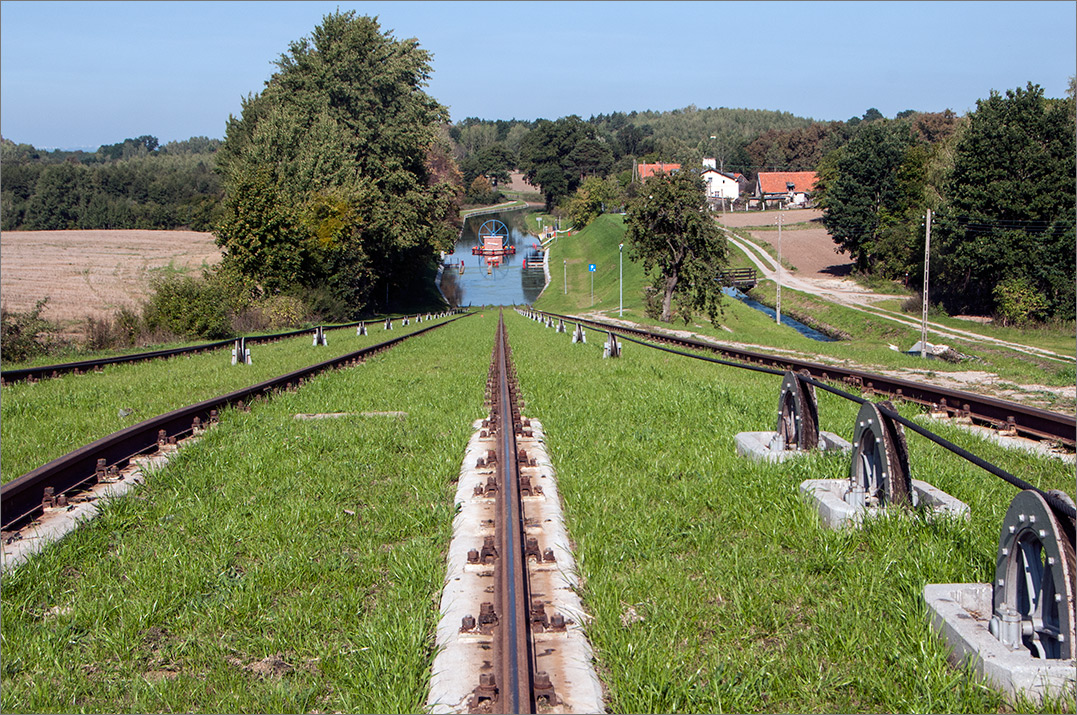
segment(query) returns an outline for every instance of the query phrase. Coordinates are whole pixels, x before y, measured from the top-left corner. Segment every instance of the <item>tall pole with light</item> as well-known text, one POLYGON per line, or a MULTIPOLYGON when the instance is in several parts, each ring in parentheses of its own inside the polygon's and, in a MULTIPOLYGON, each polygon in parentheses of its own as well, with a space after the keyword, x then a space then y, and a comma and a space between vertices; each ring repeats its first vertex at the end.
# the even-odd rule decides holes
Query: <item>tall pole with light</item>
POLYGON ((619 243, 619 317, 623 316, 623 243, 619 243))

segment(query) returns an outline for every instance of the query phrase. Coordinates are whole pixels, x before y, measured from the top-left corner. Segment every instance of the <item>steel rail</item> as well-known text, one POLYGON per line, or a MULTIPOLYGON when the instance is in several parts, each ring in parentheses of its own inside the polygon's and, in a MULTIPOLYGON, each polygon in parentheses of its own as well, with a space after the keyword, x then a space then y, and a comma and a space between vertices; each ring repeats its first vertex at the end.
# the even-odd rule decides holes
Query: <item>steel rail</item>
POLYGON ((77 490, 98 479, 98 461, 104 458, 106 467, 124 468, 134 456, 156 452, 163 440, 184 438, 196 430, 194 423, 209 424, 214 412, 230 406, 245 404, 283 389, 289 389, 322 372, 351 364, 419 335, 451 323, 460 318, 452 318, 445 321, 275 378, 154 417, 106 436, 47 463, 5 484, 0 487, 0 528, 8 529, 40 513, 46 487, 53 487, 55 497, 77 490))
POLYGON ((494 526, 500 554, 495 566, 499 624, 494 637, 494 654, 501 696, 495 706, 505 713, 534 713, 536 705, 533 684, 534 647, 532 643, 529 605, 531 601, 527 556, 524 552, 523 509, 520 497, 520 475, 515 433, 521 429, 520 413, 517 403, 512 363, 509 359, 508 335, 505 331, 504 311, 500 311, 491 364, 491 421, 498 436, 496 456, 499 489, 496 498, 494 526))
MULTIPOLYGON (((188 354, 195 354, 232 345, 241 337, 249 344, 265 343, 313 333, 317 327, 264 335, 243 336, 189 346, 153 351, 149 351, 111 357, 26 368, 0 370, 0 384, 12 383, 27 380, 39 380, 71 373, 90 372, 109 365, 139 362, 188 354)), ((386 319, 383 317, 321 327, 325 330, 338 330, 357 326, 363 323, 374 323, 386 319)))
MULTIPOLYGON (((1022 490, 1031 490, 1037 492, 1055 511, 1072 519, 1077 518, 1077 510, 1072 506, 1062 501, 1052 494, 1036 487, 1030 483, 991 463, 906 418, 881 403, 878 407, 883 414, 940 446, 1022 490)), ((785 370, 707 357, 654 344, 626 335, 621 336, 631 342, 655 349, 728 366, 762 372, 775 375, 785 375, 785 370)), ((871 401, 835 387, 814 377, 801 375, 801 379, 816 387, 858 404, 862 404, 871 401)), ((668 337, 634 329, 629 329, 635 333, 642 333, 651 335, 658 339, 668 337)), ((696 341, 690 341, 693 345, 705 349, 716 348, 696 341)), ((681 342, 686 339, 675 338, 669 342, 681 342)))
POLYGON ((840 381, 874 392, 938 409, 996 427, 1012 427, 1018 434, 1041 440, 1052 440, 1071 447, 1077 446, 1077 417, 973 393, 919 383, 880 374, 831 365, 825 365, 797 359, 715 345, 701 341, 636 328, 552 313, 540 312, 554 318, 581 323, 597 330, 610 331, 722 354, 735 360, 775 368, 782 371, 804 372, 821 381, 840 381))
POLYGON ((501 700, 502 711, 510 713, 536 713, 532 679, 533 648, 531 640, 528 604, 530 600, 526 557, 524 553, 524 523, 520 490, 516 442, 516 432, 519 425, 519 413, 513 388, 508 342, 502 311, 499 315, 494 351, 495 397, 491 411, 496 411, 494 422, 499 435, 497 453, 497 469, 500 487, 497 492, 496 525, 500 549, 497 563, 500 611, 495 650, 502 673, 500 681, 507 697, 501 700))

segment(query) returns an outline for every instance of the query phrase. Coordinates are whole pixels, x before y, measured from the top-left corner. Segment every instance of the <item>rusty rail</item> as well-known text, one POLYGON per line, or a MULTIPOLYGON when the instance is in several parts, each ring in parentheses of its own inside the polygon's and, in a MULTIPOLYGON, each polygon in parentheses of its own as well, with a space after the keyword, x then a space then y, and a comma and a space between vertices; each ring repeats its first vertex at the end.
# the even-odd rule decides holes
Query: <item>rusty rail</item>
POLYGON ((534 656, 531 637, 528 605, 531 601, 524 548, 524 525, 516 447, 516 432, 522 427, 516 392, 515 377, 509 355, 509 347, 502 314, 499 319, 488 385, 491 407, 491 421, 498 434, 497 449, 498 485, 495 527, 499 549, 496 580, 499 623, 495 640, 495 659, 497 664, 500 695, 497 705, 506 713, 536 712, 532 680, 534 656))
POLYGON ((984 395, 919 383, 875 373, 752 351, 719 346, 704 342, 631 327, 551 313, 539 312, 550 317, 581 323, 598 330, 616 332, 641 339, 677 345, 690 349, 710 351, 741 362, 768 367, 781 371, 807 372, 811 377, 826 382, 839 382, 868 392, 925 405, 954 416, 967 417, 976 422, 996 428, 1014 430, 1017 434, 1041 440, 1049 440, 1071 447, 1077 446, 1077 418, 984 395))
POLYGON ((451 323, 458 318, 452 319, 238 390, 154 417, 104 437, 35 469, 0 487, 0 527, 6 530, 27 521, 41 511, 46 488, 52 488, 54 498, 70 493, 97 481, 102 468, 123 469, 134 456, 156 452, 160 445, 189 436, 215 420, 219 411, 230 406, 243 406, 279 391, 300 386, 307 379, 328 370, 355 364, 376 353, 394 346, 410 338, 451 323))
MULTIPOLYGON (((99 370, 105 366, 168 358, 180 355, 189 355, 222 348, 232 345, 242 336, 189 346, 88 360, 26 368, 9 369, 0 371, 0 384, 10 383, 28 380, 38 380, 61 376, 72 372, 78 374, 99 370)), ((311 334, 319 328, 315 327, 264 335, 256 335, 243 338, 247 344, 256 344, 272 342, 306 334, 311 334)), ((347 323, 322 326, 324 330, 338 330, 357 326, 363 323, 373 323, 384 321, 386 316, 347 323)))

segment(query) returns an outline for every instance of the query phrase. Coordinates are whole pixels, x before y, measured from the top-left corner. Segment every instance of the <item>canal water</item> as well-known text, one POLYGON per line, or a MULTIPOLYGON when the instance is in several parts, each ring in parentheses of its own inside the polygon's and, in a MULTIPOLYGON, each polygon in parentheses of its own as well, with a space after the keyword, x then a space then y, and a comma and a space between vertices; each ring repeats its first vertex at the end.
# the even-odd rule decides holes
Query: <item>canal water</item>
MULTIPOLYGON (((782 315, 781 323, 796 330, 803 335, 811 339, 823 342, 835 342, 835 339, 820 332, 786 315, 782 315)), ((776 316, 776 310, 754 300, 735 288, 726 287, 722 289, 725 294, 773 318, 776 316)))
POLYGON ((501 306, 531 304, 544 288, 544 273, 541 268, 542 255, 537 247, 540 239, 527 233, 524 227, 524 211, 512 211, 467 218, 453 252, 444 257, 440 281, 441 291, 450 302, 460 306, 501 306), (504 244, 516 246, 516 254, 503 256, 501 266, 488 267, 483 256, 472 255, 472 248, 480 244, 479 229, 485 222, 495 220, 502 221, 510 232, 504 244))

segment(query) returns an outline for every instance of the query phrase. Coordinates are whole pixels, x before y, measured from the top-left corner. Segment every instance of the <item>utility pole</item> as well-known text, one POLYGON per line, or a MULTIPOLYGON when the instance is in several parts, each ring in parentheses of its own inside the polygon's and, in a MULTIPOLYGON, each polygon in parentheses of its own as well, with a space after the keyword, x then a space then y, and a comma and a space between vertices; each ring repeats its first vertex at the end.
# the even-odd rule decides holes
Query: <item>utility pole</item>
POLYGON ((930 209, 926 210, 926 228, 925 247, 924 270, 924 282, 922 296, 922 316, 921 349, 920 354, 921 358, 926 358, 927 321, 929 301, 930 247, 931 221, 932 213, 930 209))
POLYGON ((779 213, 778 222, 778 246, 777 289, 776 314, 776 324, 781 325, 781 281, 782 259, 782 222, 783 214, 779 213))
POLYGON ((619 317, 623 316, 623 243, 619 243, 619 317))

